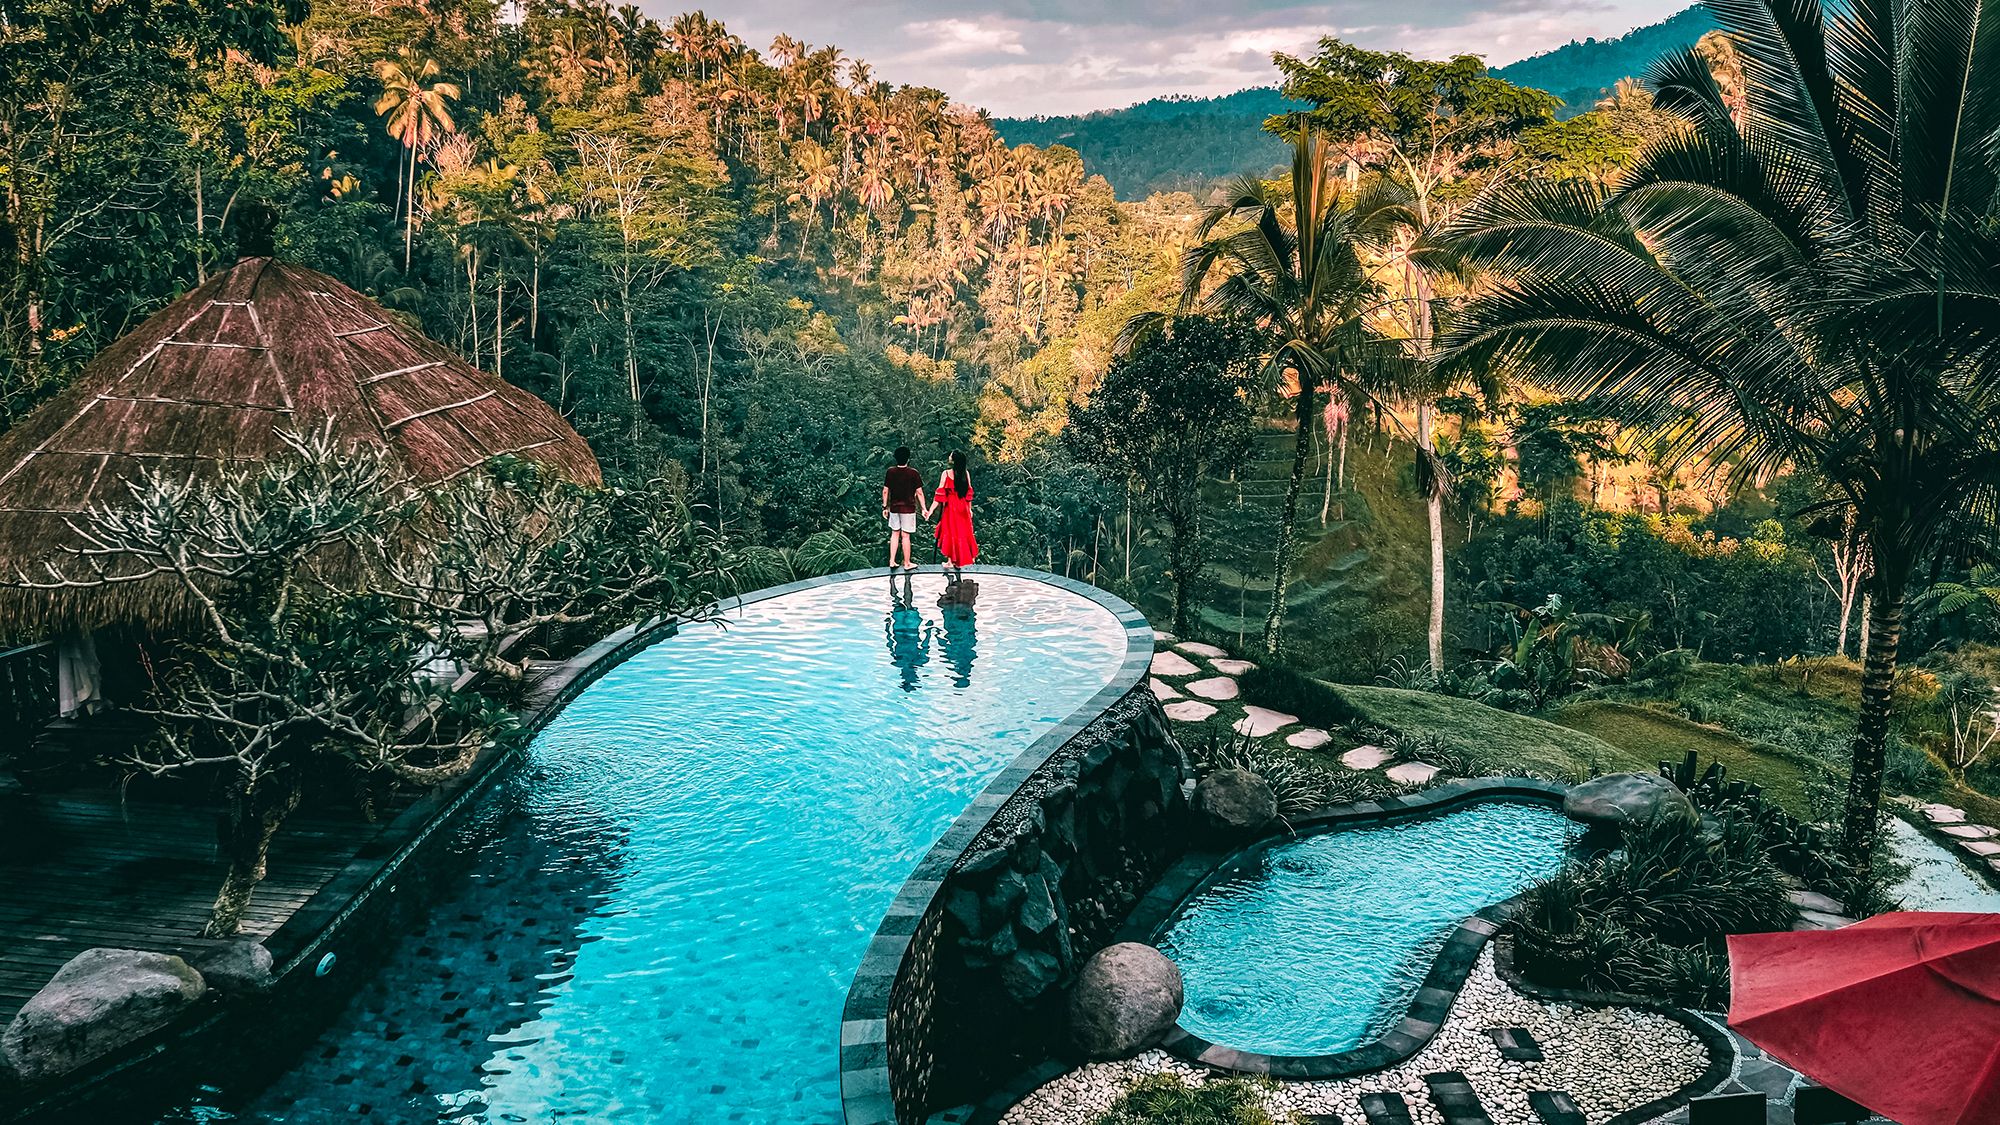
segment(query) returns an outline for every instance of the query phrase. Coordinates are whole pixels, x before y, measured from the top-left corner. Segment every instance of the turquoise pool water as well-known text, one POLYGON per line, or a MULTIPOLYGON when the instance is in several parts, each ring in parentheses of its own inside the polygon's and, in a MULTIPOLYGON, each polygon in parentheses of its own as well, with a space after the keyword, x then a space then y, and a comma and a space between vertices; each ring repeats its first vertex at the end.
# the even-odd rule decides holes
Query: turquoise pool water
POLYGON ((365 1119, 401 1122, 836 1122, 839 1011, 864 947, 909 870, 976 793, 1017 754, 1112 680, 1125 656, 1125 631, 1109 610, 1037 580, 983 574, 977 611, 935 607, 941 578, 918 578, 913 608, 894 608, 888 578, 849 581, 754 603, 719 629, 695 627, 642 651, 585 691, 534 741, 523 769, 498 798, 463 891, 439 904, 366 991, 290 1073, 248 1100, 209 1095, 243 1120, 309 1122, 365 1119))
POLYGON ((1431 818, 1342 830, 1268 843, 1242 857, 1181 907, 1158 944, 1183 974, 1186 996, 1180 1024, 1198 1036, 1227 1046, 1278 1055, 1332 1054, 1368 1043, 1401 1019, 1449 934, 1461 920, 1559 871, 1576 833, 1559 810, 1537 804, 1492 799, 1431 818))

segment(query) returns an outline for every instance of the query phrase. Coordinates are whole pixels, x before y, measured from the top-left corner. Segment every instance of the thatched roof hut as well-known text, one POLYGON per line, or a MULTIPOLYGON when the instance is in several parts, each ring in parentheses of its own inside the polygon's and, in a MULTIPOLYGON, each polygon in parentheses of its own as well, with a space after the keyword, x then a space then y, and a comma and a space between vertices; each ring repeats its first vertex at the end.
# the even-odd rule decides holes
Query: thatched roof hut
MULTIPOLYGON (((587 443, 543 400, 477 369, 345 285, 319 272, 253 256, 188 293, 99 354, 65 391, 0 437, 0 580, 34 572, 76 538, 68 525, 90 505, 119 503, 127 481, 143 466, 200 473, 222 462, 257 462, 280 452, 279 432, 313 433, 329 426, 341 441, 384 450, 414 483, 448 479, 501 454, 533 459, 581 483, 601 483, 600 469, 587 443)), ((155 617, 140 591, 129 586, 51 594, 19 590, 0 591, 0 633, 155 617)))

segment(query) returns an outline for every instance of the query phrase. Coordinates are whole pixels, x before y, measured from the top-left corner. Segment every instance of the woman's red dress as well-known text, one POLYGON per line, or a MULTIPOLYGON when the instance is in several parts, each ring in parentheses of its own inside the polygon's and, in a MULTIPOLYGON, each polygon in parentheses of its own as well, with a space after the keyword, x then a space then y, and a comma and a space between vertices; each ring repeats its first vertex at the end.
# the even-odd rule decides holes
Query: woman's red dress
POLYGON ((937 542, 943 556, 956 566, 961 567, 971 564, 977 557, 978 547, 973 531, 970 509, 972 490, 969 485, 965 495, 961 496, 948 482, 937 489, 933 500, 943 507, 936 529, 937 542))

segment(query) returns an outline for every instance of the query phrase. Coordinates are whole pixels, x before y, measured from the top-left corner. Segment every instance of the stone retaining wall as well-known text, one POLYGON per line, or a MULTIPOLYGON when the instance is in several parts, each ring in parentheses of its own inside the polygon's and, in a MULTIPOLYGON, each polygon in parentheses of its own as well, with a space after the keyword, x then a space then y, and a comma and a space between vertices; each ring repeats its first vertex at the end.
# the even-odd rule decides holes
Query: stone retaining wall
POLYGON ((1087 955, 1107 944, 1146 888, 1180 855, 1187 834, 1186 761, 1143 677, 1154 646, 1143 617, 1099 590, 1054 580, 1114 610, 1127 630, 1128 656, 1117 677, 1069 721, 1039 741, 989 785, 918 866, 885 917, 850 990, 841 1028, 841 1087, 847 1125, 921 1122, 931 1110, 976 1098, 988 1084, 1045 1052, 1060 1034, 1063 990, 1087 955))

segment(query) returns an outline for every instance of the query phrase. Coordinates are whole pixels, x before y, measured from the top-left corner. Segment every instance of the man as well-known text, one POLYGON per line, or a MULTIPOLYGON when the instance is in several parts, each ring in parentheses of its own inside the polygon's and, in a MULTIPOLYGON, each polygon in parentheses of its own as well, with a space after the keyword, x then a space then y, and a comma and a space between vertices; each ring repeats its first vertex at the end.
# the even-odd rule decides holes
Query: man
POLYGON ((911 550, 911 538, 916 528, 923 484, 921 473, 909 466, 910 450, 905 445, 895 449, 895 463, 886 471, 882 493, 883 515, 889 526, 889 567, 893 575, 901 566, 914 571, 911 550), (897 562, 900 550, 901 563, 897 562))

